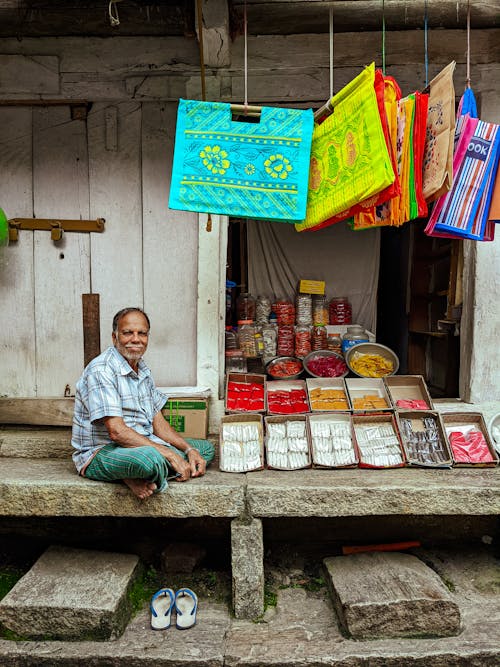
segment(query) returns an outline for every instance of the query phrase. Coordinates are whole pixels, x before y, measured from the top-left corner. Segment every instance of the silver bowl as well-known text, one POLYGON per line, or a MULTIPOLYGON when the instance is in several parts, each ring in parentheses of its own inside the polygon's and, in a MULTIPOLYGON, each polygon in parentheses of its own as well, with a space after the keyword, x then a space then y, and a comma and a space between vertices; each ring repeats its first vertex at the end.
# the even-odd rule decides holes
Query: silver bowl
POLYGON ((355 375, 359 377, 382 377, 396 374, 399 368, 399 359, 395 352, 389 348, 379 343, 371 343, 360 343, 353 346, 348 349, 345 354, 345 360, 350 371, 355 375), (382 376, 375 376, 363 375, 353 369, 351 362, 352 357, 355 352, 362 354, 376 354, 393 363, 393 371, 382 376))
POLYGON ((271 359, 266 365, 266 373, 271 377, 276 380, 281 380, 285 379, 287 380, 298 379, 302 376, 304 368, 303 367, 303 363, 301 359, 296 357, 290 356, 281 356, 271 359), (295 361, 300 363, 301 369, 299 373, 288 375, 274 375, 272 371, 273 366, 279 362, 284 362, 287 361, 295 361))
POLYGON ((310 362, 318 358, 332 357, 336 358, 345 363, 344 358, 340 355, 330 350, 318 350, 310 353, 304 357, 303 362, 304 368, 308 374, 312 377, 344 377, 348 374, 349 370, 346 366, 345 373, 335 376, 316 375, 309 367, 310 362))

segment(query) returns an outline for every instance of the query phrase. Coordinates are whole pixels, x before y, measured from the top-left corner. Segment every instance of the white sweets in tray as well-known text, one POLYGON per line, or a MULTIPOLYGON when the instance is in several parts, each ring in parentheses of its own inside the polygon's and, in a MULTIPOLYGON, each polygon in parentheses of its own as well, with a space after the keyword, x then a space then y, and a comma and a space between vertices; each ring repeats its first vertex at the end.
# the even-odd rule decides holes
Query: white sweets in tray
POLYGON ((404 464, 402 453, 398 437, 390 421, 359 424, 355 421, 354 426, 357 442, 360 453, 360 463, 368 466, 375 467, 382 467, 399 466, 404 464))
POLYGON ((229 472, 245 472, 263 467, 262 460, 262 428, 260 422, 231 422, 222 424, 220 455, 220 459, 219 463, 220 469, 229 472))
POLYGON ((266 453, 267 463, 269 467, 290 470, 304 468, 310 465, 309 449, 306 428, 306 424, 305 420, 282 420, 278 417, 270 417, 266 419, 266 453))
POLYGON ((347 414, 343 420, 340 416, 330 419, 323 416, 315 415, 309 417, 309 424, 311 435, 313 463, 318 466, 333 467, 340 467, 353 466, 357 465, 357 458, 352 441, 352 435, 350 419, 347 414))

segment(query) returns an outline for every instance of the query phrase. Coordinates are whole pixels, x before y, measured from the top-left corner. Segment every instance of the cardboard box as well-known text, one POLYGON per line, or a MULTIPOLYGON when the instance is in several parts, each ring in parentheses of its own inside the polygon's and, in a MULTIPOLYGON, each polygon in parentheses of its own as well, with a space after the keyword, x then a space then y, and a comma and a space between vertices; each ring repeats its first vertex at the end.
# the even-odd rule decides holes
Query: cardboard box
MULTIPOLYGON (((422 400, 426 402, 428 407, 425 409, 433 410, 434 406, 425 382, 423 376, 419 375, 395 375, 391 376, 387 376, 383 379, 393 406, 397 411, 397 400, 422 400)), ((412 410, 416 408, 399 408, 403 410, 412 410)))
POLYGON ((482 413, 470 412, 451 412, 449 413, 442 413, 441 416, 453 459, 455 467, 495 467, 499 461, 497 454, 491 439, 482 413), (466 431, 468 427, 473 427, 481 432, 485 439, 487 446, 493 460, 478 463, 457 461, 450 439, 450 433, 454 431, 466 431))
POLYGON ((345 382, 353 412, 362 412, 360 413, 370 412, 393 411, 392 404, 385 385, 382 378, 346 378, 345 382), (378 401, 371 407, 359 407, 358 401, 367 396, 373 396, 378 401))
POLYGON ((231 414, 222 417, 220 423, 219 450, 219 467, 222 472, 238 472, 243 473, 264 468, 264 436, 263 419, 261 415, 255 414, 231 414), (239 450, 230 452, 225 448, 228 447, 227 428, 228 425, 245 427, 249 425, 255 425, 257 431, 258 453, 248 451, 254 445, 249 443, 247 449, 247 441, 238 439, 231 440, 231 448, 239 443, 239 450))
POLYGON ((264 418, 266 429, 265 443, 266 453, 266 459, 268 468, 284 470, 297 470, 311 467, 311 459, 310 444, 306 422, 306 415, 296 415, 285 415, 269 416, 264 418), (286 429, 290 422, 298 422, 304 424, 304 437, 306 444, 306 449, 301 451, 290 449, 286 452, 270 452, 269 449, 270 430, 269 425, 278 424, 284 424, 286 429), (299 459, 298 465, 293 465, 293 456, 299 459), (286 460, 280 462, 280 458, 286 460))
POLYGON ((405 453, 401 443, 401 439, 395 418, 394 413, 377 414, 352 414, 353 437, 356 451, 358 456, 360 468, 367 468, 380 469, 404 467, 406 463, 405 453), (356 430, 356 426, 373 426, 377 427, 380 426, 389 425, 398 442, 397 447, 400 453, 401 461, 385 464, 374 464, 363 458, 363 449, 360 443, 359 435, 356 430))
POLYGON ((357 451, 354 445, 351 418, 351 413, 334 412, 336 413, 317 413, 306 416, 306 420, 309 434, 310 443, 313 468, 356 468, 359 462, 357 451), (331 445, 331 452, 320 451, 318 438, 315 434, 317 423, 325 424, 330 427, 330 438, 327 436, 321 436, 323 446, 325 443, 323 438, 329 438, 331 445), (349 446, 346 447, 344 442, 338 442, 332 432, 331 424, 335 425, 341 424, 348 433, 349 446), (328 459, 332 461, 327 463, 328 459))
POLYGON ((404 411, 398 410, 395 414, 401 440, 405 453, 408 465, 413 466, 433 468, 451 468, 453 461, 452 454, 441 418, 440 414, 436 411, 424 410, 404 411), (437 451, 430 449, 428 454, 425 440, 418 442, 419 435, 412 441, 407 435, 403 420, 409 420, 411 427, 411 431, 415 434, 426 431, 423 419, 432 418, 438 434, 437 451))
POLYGON ((306 381, 309 402, 312 412, 326 412, 339 411, 344 412, 352 410, 344 380, 341 376, 340 378, 307 378, 306 381), (322 395, 329 390, 337 392, 343 392, 345 397, 346 405, 341 407, 336 407, 332 405, 323 408, 320 401, 336 402, 335 398, 330 400, 321 396, 321 399, 313 400, 311 393, 320 389, 322 395))
POLYGON ((174 429, 177 432, 182 436, 191 438, 206 439, 208 430, 208 402, 206 398, 192 397, 193 398, 184 397, 169 397, 162 411, 164 417, 174 429))
POLYGON ((305 280, 300 280, 299 285, 299 292, 308 294, 325 295, 325 288, 326 284, 325 281, 305 280))

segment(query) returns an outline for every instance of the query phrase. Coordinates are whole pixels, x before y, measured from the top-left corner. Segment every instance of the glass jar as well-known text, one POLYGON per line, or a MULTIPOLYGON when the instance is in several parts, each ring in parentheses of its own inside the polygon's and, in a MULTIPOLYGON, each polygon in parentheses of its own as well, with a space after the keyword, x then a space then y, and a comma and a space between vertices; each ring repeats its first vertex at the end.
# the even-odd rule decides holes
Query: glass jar
POLYGON ((327 339, 327 349, 336 353, 340 355, 342 354, 342 339, 339 335, 335 334, 328 334, 327 339))
POLYGON ((239 349, 238 335, 231 326, 227 326, 225 330, 225 350, 227 351, 239 349))
POLYGON ((329 303, 329 325, 340 325, 351 324, 352 320, 352 307, 349 301, 346 297, 333 297, 329 303))
POLYGON ((249 320, 254 321, 256 314, 256 302, 254 297, 249 293, 241 293, 238 297, 236 307, 237 313, 237 317, 238 321, 245 320, 249 320))
POLYGON ((311 328, 308 326, 295 326, 295 356, 300 358, 304 357, 311 352, 311 328))
POLYGON ((295 312, 296 324, 300 326, 310 326, 312 323, 312 298, 310 294, 305 294, 297 293, 295 301, 295 312))
POLYGON ((255 358, 259 356, 258 352, 255 326, 252 320, 240 320, 238 323, 238 332, 240 348, 245 358, 255 358))
POLYGON ((262 327, 262 332, 264 347, 264 353, 263 355, 265 359, 269 359, 275 357, 277 354, 277 338, 278 332, 277 325, 270 321, 262 327))
POLYGON ((261 358, 264 354, 264 342, 263 338, 262 327, 256 324, 254 326, 254 332, 257 356, 261 358))
POLYGON ((259 295, 256 302, 256 323, 263 326, 268 323, 271 312, 271 300, 267 296, 259 295))
POLYGON ((320 325, 318 326, 314 326, 313 329, 311 344, 312 350, 314 351, 327 349, 327 330, 325 326, 320 325))
POLYGON ((342 351, 344 356, 348 349, 357 344, 362 343, 369 342, 368 334, 362 326, 358 325, 348 326, 346 333, 343 334, 342 339, 342 351))
POLYGON ((275 314, 276 314, 278 326, 293 326, 295 323, 295 309, 294 304, 289 301, 285 300, 279 300, 273 304, 272 309, 275 314))
POLYGON ((277 352, 278 356, 294 356, 294 327, 289 325, 283 325, 278 327, 278 335, 277 352))
POLYGON ((326 297, 321 295, 314 295, 312 301, 313 325, 317 326, 320 325, 324 326, 328 324, 329 314, 327 304, 326 297))
POLYGON ((226 373, 233 372, 238 372, 247 373, 247 363, 246 359, 241 350, 237 349, 238 350, 230 350, 226 351, 225 356, 225 369, 226 373))

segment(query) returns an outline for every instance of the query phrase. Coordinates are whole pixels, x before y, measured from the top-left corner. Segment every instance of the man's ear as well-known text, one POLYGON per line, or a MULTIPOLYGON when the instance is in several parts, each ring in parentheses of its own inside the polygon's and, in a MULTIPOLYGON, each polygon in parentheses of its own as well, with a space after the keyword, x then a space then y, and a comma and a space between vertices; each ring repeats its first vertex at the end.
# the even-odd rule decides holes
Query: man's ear
POLYGON ((112 341, 114 346, 116 346, 117 337, 116 336, 115 332, 112 332, 112 341))

